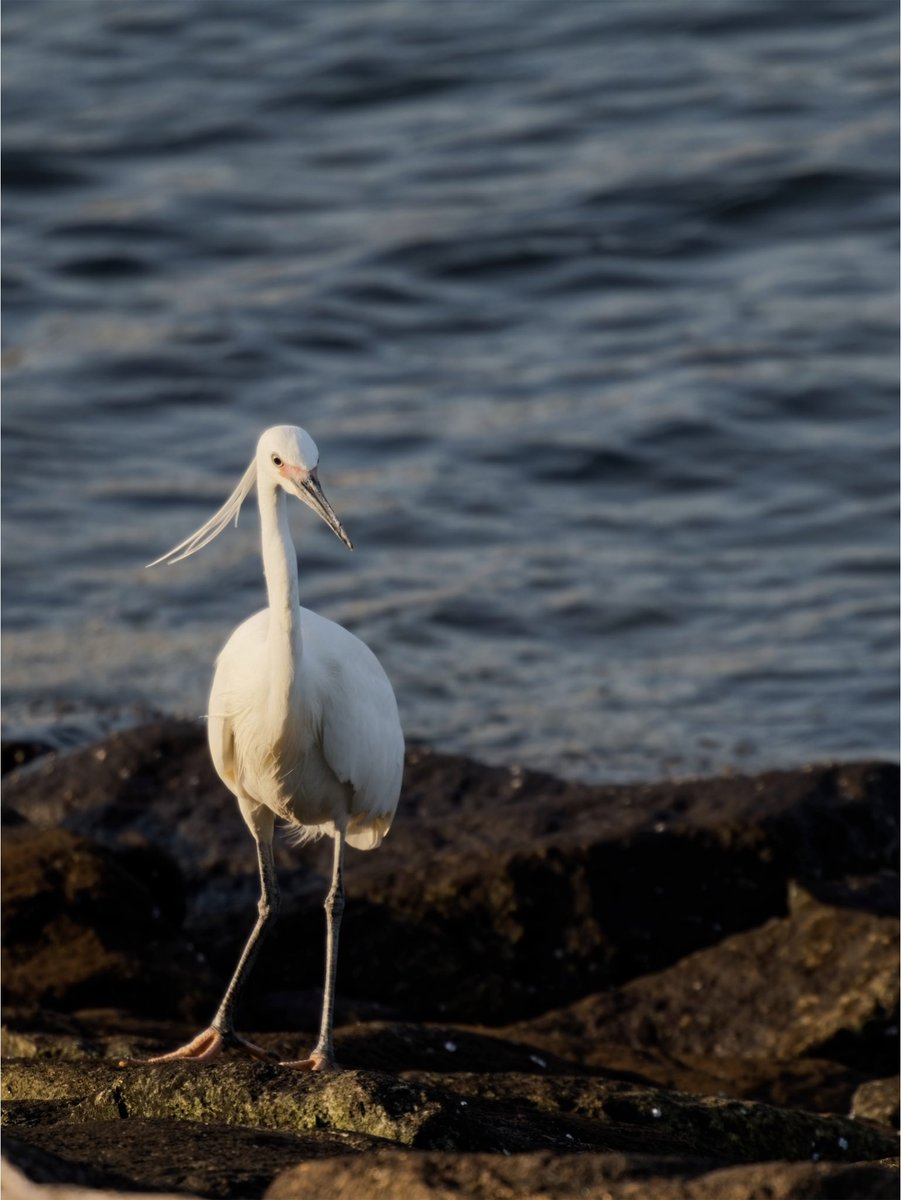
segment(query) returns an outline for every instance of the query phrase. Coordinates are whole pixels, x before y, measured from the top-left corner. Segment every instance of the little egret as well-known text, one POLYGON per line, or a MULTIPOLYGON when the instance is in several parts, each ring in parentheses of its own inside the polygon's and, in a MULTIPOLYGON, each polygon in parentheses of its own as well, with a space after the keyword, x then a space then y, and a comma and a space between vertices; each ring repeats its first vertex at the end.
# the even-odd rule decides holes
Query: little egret
POLYGON ((216 773, 233 794, 256 843, 261 890, 258 917, 210 1027, 180 1049, 147 1060, 208 1059, 225 1045, 236 1046, 259 1058, 271 1055, 235 1033, 234 1016, 237 1002, 265 934, 276 920, 280 900, 272 847, 275 822, 280 819, 296 830, 298 842, 328 834, 334 843, 331 884, 325 899, 326 931, 325 979, 318 1042, 308 1058, 283 1064, 309 1070, 335 1069, 332 1033, 339 931, 344 904, 343 864, 345 843, 362 851, 378 847, 393 821, 401 785, 405 745, 392 686, 376 657, 364 643, 341 626, 299 606, 297 562, 286 510, 286 495, 295 496, 319 515, 350 550, 353 545, 319 485, 317 447, 305 429, 278 425, 261 434, 254 459, 228 500, 207 523, 153 564, 178 562, 204 547, 226 527, 256 483, 261 524, 261 540, 268 606, 237 627, 218 656, 209 702, 208 739, 216 773))

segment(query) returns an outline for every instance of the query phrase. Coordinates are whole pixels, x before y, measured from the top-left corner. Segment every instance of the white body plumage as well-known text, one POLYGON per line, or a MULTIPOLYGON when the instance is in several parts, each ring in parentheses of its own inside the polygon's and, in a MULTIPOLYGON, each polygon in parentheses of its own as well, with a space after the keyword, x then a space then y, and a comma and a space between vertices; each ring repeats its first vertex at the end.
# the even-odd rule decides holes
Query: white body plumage
POLYGON ((305 608, 299 608, 299 632, 293 654, 294 677, 281 683, 288 693, 282 696, 274 689, 269 657, 270 610, 260 611, 235 629, 219 656, 210 696, 208 736, 214 766, 223 782, 242 802, 265 807, 294 827, 302 841, 345 828, 348 845, 364 851, 378 846, 389 828, 395 812, 402 778, 404 745, 393 690, 377 658, 363 642, 341 626, 305 608))

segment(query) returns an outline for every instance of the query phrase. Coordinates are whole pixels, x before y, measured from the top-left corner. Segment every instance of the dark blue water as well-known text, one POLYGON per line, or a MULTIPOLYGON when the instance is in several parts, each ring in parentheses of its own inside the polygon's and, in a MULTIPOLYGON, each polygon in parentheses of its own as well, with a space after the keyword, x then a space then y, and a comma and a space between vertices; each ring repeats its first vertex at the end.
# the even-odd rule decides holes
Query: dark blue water
POLYGON ((6 727, 79 738, 153 710, 202 714, 214 654, 233 626, 263 602, 255 513, 190 562, 146 572, 141 567, 202 523, 231 490, 266 424, 303 423, 321 445, 323 485, 359 548, 352 557, 300 505, 295 516, 303 601, 366 638, 395 682, 406 731, 439 747, 589 778, 637 778, 897 751, 897 5, 889 0, 659 0, 453 2, 293 0, 5 0, 4 21, 4 669, 6 727))

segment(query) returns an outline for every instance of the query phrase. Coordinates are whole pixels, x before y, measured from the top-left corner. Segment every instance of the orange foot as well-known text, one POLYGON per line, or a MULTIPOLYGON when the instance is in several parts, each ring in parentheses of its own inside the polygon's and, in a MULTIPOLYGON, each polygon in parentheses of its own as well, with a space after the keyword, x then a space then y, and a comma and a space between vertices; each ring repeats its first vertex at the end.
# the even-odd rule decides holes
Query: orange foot
POLYGON ((342 1069, 335 1061, 334 1057, 314 1050, 307 1059, 282 1061, 277 1065, 298 1070, 339 1073, 342 1069))
POLYGON ((165 1054, 150 1057, 146 1059, 123 1059, 117 1064, 121 1067, 183 1060, 198 1061, 210 1059, 220 1053, 225 1046, 238 1048, 254 1058, 271 1061, 276 1057, 272 1053, 234 1033, 223 1034, 214 1029, 209 1028, 180 1048, 165 1054))

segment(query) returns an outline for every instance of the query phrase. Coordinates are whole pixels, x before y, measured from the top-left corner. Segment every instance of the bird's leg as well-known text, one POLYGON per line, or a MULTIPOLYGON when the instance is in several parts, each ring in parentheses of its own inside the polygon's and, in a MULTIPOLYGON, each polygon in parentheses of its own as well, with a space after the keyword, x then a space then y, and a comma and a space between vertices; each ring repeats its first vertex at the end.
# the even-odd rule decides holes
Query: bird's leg
POLYGON ((322 1056, 334 1068, 333 1027, 335 991, 339 937, 341 921, 345 905, 345 895, 343 871, 345 841, 343 831, 335 830, 333 865, 331 885, 324 902, 326 917, 326 965, 322 1012, 318 1042, 311 1057, 322 1056))
POLYGON ((336 829, 334 840, 334 853, 331 885, 325 899, 324 906, 326 917, 326 955, 325 980, 320 1028, 317 1044, 307 1059, 283 1062, 279 1065, 312 1071, 338 1070, 334 1055, 333 1034, 334 1005, 338 947, 341 920, 345 904, 343 869, 345 838, 343 831, 336 829))
POLYGON ((238 1048, 256 1058, 270 1060, 277 1057, 263 1048, 239 1036, 234 1030, 234 1013, 240 995, 266 933, 276 921, 280 905, 280 895, 270 838, 258 837, 256 841, 261 889, 257 919, 210 1027, 182 1047, 168 1053, 141 1060, 122 1060, 121 1066, 131 1065, 137 1062, 155 1063, 179 1060, 202 1060, 211 1058, 227 1046, 238 1048))
POLYGON ((271 1054, 237 1035, 234 1028, 234 1015, 238 1001, 264 938, 276 921, 280 907, 280 894, 273 856, 271 839, 259 838, 257 844, 261 894, 258 904, 258 918, 250 935, 211 1025, 211 1029, 221 1037, 227 1045, 239 1045, 256 1057, 271 1058, 271 1054))

